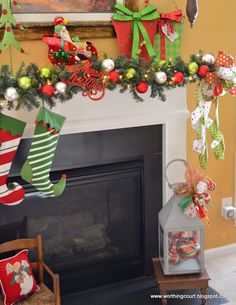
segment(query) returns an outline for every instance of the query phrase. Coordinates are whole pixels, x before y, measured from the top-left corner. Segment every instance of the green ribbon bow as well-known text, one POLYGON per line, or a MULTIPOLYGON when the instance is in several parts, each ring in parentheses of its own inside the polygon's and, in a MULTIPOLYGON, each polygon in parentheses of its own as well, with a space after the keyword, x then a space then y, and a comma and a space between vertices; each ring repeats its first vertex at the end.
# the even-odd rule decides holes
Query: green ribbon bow
POLYGON ((157 11, 155 6, 151 5, 145 8, 140 12, 133 12, 118 2, 115 6, 115 8, 118 12, 114 14, 113 19, 113 20, 120 21, 132 21, 133 23, 132 32, 133 36, 132 53, 132 58, 136 59, 137 57, 138 59, 138 53, 140 42, 140 31, 141 33, 147 50, 150 57, 155 57, 156 55, 151 42, 147 31, 142 23, 142 21, 149 21, 157 19, 159 17, 159 13, 157 11))
POLYGON ((184 199, 178 204, 180 208, 180 209, 184 211, 192 201, 192 196, 190 196, 184 199))
POLYGON ((53 52, 49 52, 49 54, 56 54, 56 56, 55 61, 57 62, 61 59, 63 59, 67 64, 69 61, 68 56, 71 54, 75 54, 75 55, 78 53, 74 52, 68 52, 64 51, 65 47, 65 43, 64 40, 61 40, 62 46, 62 50, 60 51, 53 52))

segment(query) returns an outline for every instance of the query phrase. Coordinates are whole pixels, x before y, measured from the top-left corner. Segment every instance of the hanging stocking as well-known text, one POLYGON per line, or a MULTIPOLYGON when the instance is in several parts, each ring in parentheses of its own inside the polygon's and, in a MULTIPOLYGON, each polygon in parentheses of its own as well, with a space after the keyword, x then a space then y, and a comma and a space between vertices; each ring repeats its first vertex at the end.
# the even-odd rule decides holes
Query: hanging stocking
POLYGON ((0 113, 0 203, 11 206, 19 204, 24 198, 25 193, 23 188, 18 183, 14 183, 8 186, 7 187, 6 183, 11 166, 12 162, 14 158, 20 141, 25 127, 26 123, 11 117, 4 115, 0 113))
POLYGON ((54 197, 58 196, 62 194, 65 188, 66 182, 66 176, 63 174, 60 180, 56 185, 51 183, 49 174, 50 172, 52 163, 58 140, 61 128, 65 121, 65 117, 50 111, 44 107, 41 107, 38 114, 35 122, 36 126, 31 146, 27 160, 24 165, 21 171, 21 175, 24 180, 31 184, 44 196, 50 197, 54 197))

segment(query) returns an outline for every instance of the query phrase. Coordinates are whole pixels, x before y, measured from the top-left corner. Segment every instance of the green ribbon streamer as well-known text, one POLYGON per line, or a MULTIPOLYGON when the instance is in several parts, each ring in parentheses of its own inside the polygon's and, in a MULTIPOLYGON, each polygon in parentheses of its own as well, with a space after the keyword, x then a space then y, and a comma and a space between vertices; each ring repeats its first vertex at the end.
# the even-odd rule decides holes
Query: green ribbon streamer
POLYGON ((60 59, 62 59, 66 62, 68 63, 69 61, 68 56, 71 54, 75 54, 75 55, 78 53, 74 52, 67 52, 63 49, 65 49, 65 44, 64 40, 61 40, 62 44, 62 51, 50 52, 47 53, 52 54, 56 54, 56 58, 55 59, 57 63, 60 59))
POLYGON ((127 21, 132 21, 133 24, 132 29, 133 38, 132 49, 132 58, 134 59, 138 58, 138 53, 140 42, 140 31, 141 33, 147 50, 150 57, 152 58, 156 56, 156 54, 154 50, 147 31, 142 23, 142 21, 149 21, 157 19, 159 17, 159 13, 157 11, 155 6, 151 5, 145 8, 140 12, 133 12, 126 7, 119 3, 115 4, 115 8, 118 12, 114 14, 113 19, 113 20, 126 22, 127 21))
POLYGON ((184 211, 192 201, 192 196, 190 196, 184 199, 178 204, 180 208, 180 209, 184 211))

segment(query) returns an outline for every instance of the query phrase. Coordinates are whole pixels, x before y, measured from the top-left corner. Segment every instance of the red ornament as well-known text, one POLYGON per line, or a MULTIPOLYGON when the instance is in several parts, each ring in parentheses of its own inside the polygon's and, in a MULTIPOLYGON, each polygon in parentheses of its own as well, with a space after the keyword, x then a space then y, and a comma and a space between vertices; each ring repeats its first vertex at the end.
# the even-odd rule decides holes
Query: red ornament
POLYGON ((149 86, 147 82, 141 82, 137 84, 136 87, 137 92, 142 93, 142 94, 147 92, 149 86))
POLYGON ((8 13, 6 9, 3 9, 2 12, 3 15, 7 15, 7 13, 8 13))
POLYGON ((115 71, 111 71, 108 76, 108 79, 114 82, 114 83, 118 83, 120 78, 120 76, 119 72, 118 72, 114 70, 115 71))
POLYGON ((183 73, 181 72, 176 72, 173 76, 173 81, 175 84, 182 85, 184 81, 185 77, 183 73))
POLYGON ((202 65, 199 67, 198 74, 199 76, 203 77, 207 76, 206 75, 209 71, 209 67, 206 65, 202 65))
POLYGON ((55 89, 54 88, 52 85, 46 84, 42 86, 40 90, 42 94, 46 95, 50 97, 52 97, 54 94, 55 89))

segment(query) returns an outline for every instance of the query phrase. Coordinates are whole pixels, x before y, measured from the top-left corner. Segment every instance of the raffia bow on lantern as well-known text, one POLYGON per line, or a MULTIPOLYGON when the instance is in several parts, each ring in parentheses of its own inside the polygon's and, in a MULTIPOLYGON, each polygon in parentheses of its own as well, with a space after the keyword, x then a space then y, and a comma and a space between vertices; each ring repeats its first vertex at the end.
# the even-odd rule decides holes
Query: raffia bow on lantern
POLYGON ((175 195, 183 198, 179 205, 180 209, 189 217, 195 217, 198 215, 201 219, 205 219, 207 223, 209 223, 209 219, 207 215, 207 208, 211 203, 211 197, 207 190, 214 190, 216 187, 215 183, 208 177, 203 176, 195 169, 194 169, 185 161, 186 172, 185 173, 185 177, 186 183, 179 183, 175 186, 173 190, 175 195))
POLYGON ((174 28, 173 21, 178 23, 182 23, 183 18, 182 14, 182 10, 177 10, 171 13, 160 13, 160 18, 158 21, 158 29, 160 36, 160 40, 161 44, 160 49, 161 50, 160 55, 160 59, 163 60, 166 58, 166 42, 165 37, 166 39, 166 34, 169 36, 175 32, 174 28), (167 33, 165 34, 163 31, 163 27, 166 26, 167 28, 167 33))
POLYGON ((156 55, 148 33, 145 27, 142 23, 142 21, 149 21, 157 19, 159 16, 155 6, 153 5, 148 6, 141 11, 139 12, 133 12, 126 7, 119 3, 118 2, 115 6, 117 13, 114 14, 113 19, 115 21, 132 21, 132 34, 133 38, 132 47, 132 58, 135 59, 139 57, 140 39, 140 34, 141 34, 144 42, 148 53, 151 58, 154 58, 156 55))

